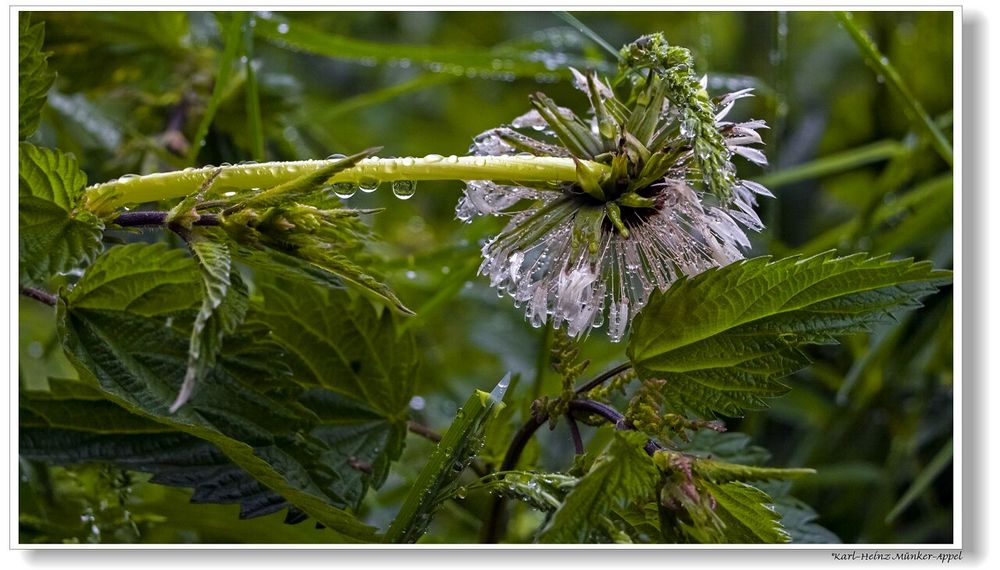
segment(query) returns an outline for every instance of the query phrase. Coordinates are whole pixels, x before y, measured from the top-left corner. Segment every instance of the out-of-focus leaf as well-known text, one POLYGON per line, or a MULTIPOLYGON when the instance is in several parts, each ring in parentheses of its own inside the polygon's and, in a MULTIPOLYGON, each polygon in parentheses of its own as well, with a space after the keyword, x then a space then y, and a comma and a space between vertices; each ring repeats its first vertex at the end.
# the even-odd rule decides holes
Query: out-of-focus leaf
POLYGON ((79 209, 82 192, 86 184, 86 176, 78 167, 74 158, 57 150, 45 149, 23 142, 19 146, 19 217, 19 277, 21 284, 44 282, 53 276, 87 265, 101 250, 101 238, 104 225, 102 221, 88 212, 79 209))
POLYGON ((765 398, 782 394, 788 389, 779 379, 805 366, 809 361, 800 348, 807 344, 833 344, 838 335, 863 331, 891 317, 894 311, 916 306, 917 300, 950 279, 950 272, 933 269, 929 263, 909 260, 891 261, 883 257, 869 258, 865 253, 835 259, 831 252, 805 259, 793 257, 771 262, 765 257, 734 263, 676 283, 664 294, 654 295, 635 321, 627 352, 640 377, 666 379, 663 392, 667 409, 706 415, 717 413, 737 416, 746 408, 765 407, 765 398))
POLYGON ((56 74, 47 68, 49 53, 42 51, 45 33, 43 23, 31 24, 31 14, 27 12, 19 12, 18 65, 18 125, 19 139, 23 140, 35 132, 38 127, 41 110, 45 104, 47 92, 55 80, 56 74))
POLYGON ((448 74, 503 79, 518 77, 570 77, 568 66, 607 68, 603 62, 569 55, 563 52, 550 52, 538 50, 522 50, 515 47, 499 46, 493 49, 443 46, 391 44, 366 41, 326 32, 315 27, 302 19, 286 20, 276 17, 257 19, 256 33, 276 45, 328 57, 368 63, 411 62, 423 65, 427 70, 448 74))

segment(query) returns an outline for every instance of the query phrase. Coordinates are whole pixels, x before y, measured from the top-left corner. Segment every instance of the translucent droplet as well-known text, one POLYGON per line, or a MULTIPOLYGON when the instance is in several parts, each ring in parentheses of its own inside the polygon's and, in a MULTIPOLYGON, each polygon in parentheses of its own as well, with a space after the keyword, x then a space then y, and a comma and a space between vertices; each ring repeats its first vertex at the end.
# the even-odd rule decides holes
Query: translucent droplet
POLYGON ((338 153, 328 155, 327 160, 340 160, 346 158, 346 155, 338 153))
POLYGON ((409 269, 406 273, 406 277, 411 280, 415 279, 417 275, 415 271, 409 269))
POLYGON ((345 199, 351 198, 357 192, 357 187, 353 184, 345 182, 337 183, 332 185, 332 190, 335 195, 340 198, 345 199))
POLYGON ((118 179, 119 182, 122 182, 130 180, 139 178, 141 176, 137 174, 125 174, 118 179))
POLYGON ((285 34, 289 32, 289 27, 287 23, 280 23, 277 27, 277 31, 281 34, 285 34))
POLYGON ((465 499, 467 495, 467 489, 463 486, 457 489, 456 493, 456 497, 460 499, 465 499))
POLYGON ((451 155, 446 158, 446 162, 450 163, 455 164, 459 162, 459 158, 455 155, 451 155))
POLYGON ((424 157, 423 161, 430 163, 435 163, 440 162, 445 159, 442 155, 436 154, 429 154, 424 157))
POLYGON ((400 180, 392 182, 392 191, 395 197, 401 200, 408 200, 414 195, 417 183, 412 180, 400 180))
POLYGON ((376 191, 380 185, 381 181, 371 176, 363 176, 358 182, 358 187, 362 192, 369 193, 376 191))

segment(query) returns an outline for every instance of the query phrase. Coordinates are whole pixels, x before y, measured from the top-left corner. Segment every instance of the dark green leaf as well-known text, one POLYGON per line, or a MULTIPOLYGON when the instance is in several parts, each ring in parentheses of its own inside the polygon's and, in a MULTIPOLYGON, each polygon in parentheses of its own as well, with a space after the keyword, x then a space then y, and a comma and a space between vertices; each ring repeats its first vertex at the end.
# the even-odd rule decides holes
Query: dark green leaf
POLYGON ((555 513, 551 521, 538 538, 542 543, 585 543, 593 532, 601 527, 602 518, 610 512, 613 506, 619 506, 654 496, 659 475, 649 456, 642 450, 647 438, 643 435, 630 432, 616 432, 615 437, 608 449, 566 497, 565 502, 555 513))
POLYGON ((201 293, 196 264, 181 251, 137 244, 113 250, 131 250, 133 255, 119 255, 99 261, 60 305, 63 344, 82 377, 100 387, 103 394, 129 411, 210 442, 255 479, 347 539, 372 540, 372 532, 340 508, 357 507, 368 485, 379 485, 387 475, 388 462, 399 454, 405 429, 404 412, 412 391, 414 349, 410 337, 396 338, 391 313, 379 318, 368 304, 352 302, 342 291, 318 291, 288 283, 265 289, 265 304, 260 317, 248 317, 251 322, 289 319, 272 337, 298 351, 306 341, 335 350, 341 368, 322 368, 336 359, 294 361, 295 379, 283 375, 281 352, 253 326, 245 325, 227 338, 218 361, 189 403, 173 415, 168 411, 186 370, 188 353, 188 327, 201 293), (186 260, 186 268, 165 271, 176 251, 186 260), (153 291, 173 290, 154 308, 147 306, 153 291), (177 301, 179 285, 186 291, 187 303, 177 301), (355 376, 346 383, 336 376, 346 371, 355 376), (167 282, 166 287, 156 287, 157 280, 167 282))
POLYGON ((56 74, 48 69, 48 61, 49 53, 41 51, 44 40, 44 23, 31 24, 31 14, 27 12, 19 12, 18 65, 18 125, 19 139, 23 140, 35 132, 38 127, 41 111, 45 104, 47 92, 55 80, 56 74))
POLYGON ((86 183, 86 176, 78 167, 73 157, 56 150, 45 149, 23 142, 19 146, 19 270, 21 284, 43 282, 53 276, 88 264, 100 252, 103 222, 88 212, 79 209, 81 195, 86 183))
POLYGON ((780 395, 788 389, 779 379, 805 366, 809 361, 799 348, 806 344, 832 344, 838 335, 864 331, 892 317, 894 312, 918 305, 916 301, 950 279, 950 272, 933 269, 928 262, 898 261, 858 254, 837 259, 831 252, 805 259, 793 257, 771 262, 766 258, 757 258, 705 272, 693 278, 678 281, 666 293, 655 295, 636 319, 627 352, 640 377, 665 379, 664 393, 667 410, 739 415, 743 409, 765 407, 765 398, 780 395))

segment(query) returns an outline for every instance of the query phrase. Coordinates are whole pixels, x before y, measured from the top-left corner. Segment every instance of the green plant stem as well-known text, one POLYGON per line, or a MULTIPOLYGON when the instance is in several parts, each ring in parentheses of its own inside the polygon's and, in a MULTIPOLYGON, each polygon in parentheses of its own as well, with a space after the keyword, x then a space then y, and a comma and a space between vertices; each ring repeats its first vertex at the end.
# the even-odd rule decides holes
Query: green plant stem
POLYGON ((619 364, 619 365, 603 373, 579 388, 574 392, 578 395, 582 395, 597 387, 617 375, 630 369, 632 364, 629 362, 619 364))
MULTIPOLYGON (((491 157, 429 155, 421 158, 366 158, 355 166, 338 172, 327 183, 343 182, 356 184, 363 181, 434 180, 562 181, 576 181, 576 165, 572 159, 549 157, 491 156, 491 157)), ((221 169, 209 192, 216 195, 227 191, 269 188, 316 171, 333 163, 337 159, 284 162, 253 163, 218 167, 213 166, 124 178, 90 186, 88 192, 111 193, 110 204, 115 207, 131 204, 162 201, 186 196, 198 190, 208 178, 221 169)), ((588 162, 588 166, 600 172, 609 171, 609 166, 588 162)))

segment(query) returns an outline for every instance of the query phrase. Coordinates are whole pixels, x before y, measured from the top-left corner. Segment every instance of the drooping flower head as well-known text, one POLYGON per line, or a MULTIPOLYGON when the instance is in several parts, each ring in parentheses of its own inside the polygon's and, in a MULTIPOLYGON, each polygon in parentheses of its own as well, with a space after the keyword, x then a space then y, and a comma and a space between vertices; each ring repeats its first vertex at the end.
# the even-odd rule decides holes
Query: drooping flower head
POLYGON ((631 318, 644 306, 654 288, 666 290, 674 280, 740 259, 750 244, 741 226, 757 231, 764 228, 754 210, 757 195, 772 196, 762 185, 737 178, 731 159, 734 153, 758 164, 767 164, 762 152, 748 145, 762 143, 756 129, 766 128, 762 121, 735 123, 723 121, 736 100, 750 95, 750 88, 711 100, 704 81, 695 76, 689 50, 668 44, 660 35, 645 36, 622 50, 618 77, 610 81, 574 71, 576 87, 588 96, 591 111, 585 120, 538 92, 531 99, 534 109, 507 124, 476 136, 470 151, 479 156, 517 155, 573 158, 577 166, 577 180, 563 183, 503 183, 481 180, 469 181, 457 207, 457 217, 467 221, 476 215, 511 215, 508 225, 484 246, 480 274, 489 276, 492 286, 512 297, 534 327, 550 319, 574 338, 606 323, 611 340, 620 341, 631 318))

